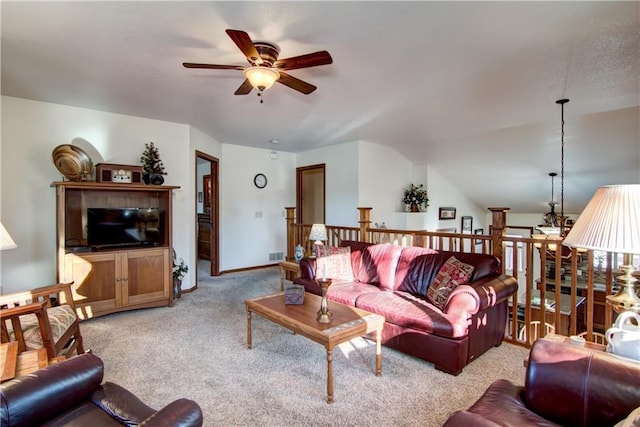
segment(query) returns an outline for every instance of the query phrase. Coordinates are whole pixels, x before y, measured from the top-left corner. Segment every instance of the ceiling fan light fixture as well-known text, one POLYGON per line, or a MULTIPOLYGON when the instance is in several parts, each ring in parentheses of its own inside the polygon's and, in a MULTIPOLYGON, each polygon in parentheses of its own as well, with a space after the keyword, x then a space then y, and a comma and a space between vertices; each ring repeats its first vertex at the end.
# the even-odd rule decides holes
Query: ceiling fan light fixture
POLYGON ((254 67, 249 67, 244 70, 243 73, 246 79, 250 82, 252 86, 260 91, 266 90, 272 87, 276 80, 280 79, 280 73, 275 69, 262 66, 252 66, 254 67))

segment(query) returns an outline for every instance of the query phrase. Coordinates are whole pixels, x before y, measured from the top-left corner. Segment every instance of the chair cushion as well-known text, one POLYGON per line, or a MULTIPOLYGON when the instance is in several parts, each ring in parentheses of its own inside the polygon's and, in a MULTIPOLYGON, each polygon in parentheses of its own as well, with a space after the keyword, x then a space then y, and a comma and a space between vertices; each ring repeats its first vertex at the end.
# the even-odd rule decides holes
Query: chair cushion
POLYGON ((429 287, 427 293, 427 299, 433 304, 441 310, 444 310, 445 305, 450 294, 457 286, 468 282, 471 277, 474 267, 460 261, 452 255, 439 270, 434 281, 429 287))
MULTIPOLYGON (((72 308, 68 305, 62 305, 46 309, 52 332, 52 337, 55 344, 58 341, 76 320, 76 314, 72 308)), ((29 314, 20 317, 20 321, 22 328, 27 350, 35 350, 43 347, 43 343, 38 321, 35 314, 29 314)), ((15 340, 12 325, 9 322, 8 329, 10 340, 15 340)))

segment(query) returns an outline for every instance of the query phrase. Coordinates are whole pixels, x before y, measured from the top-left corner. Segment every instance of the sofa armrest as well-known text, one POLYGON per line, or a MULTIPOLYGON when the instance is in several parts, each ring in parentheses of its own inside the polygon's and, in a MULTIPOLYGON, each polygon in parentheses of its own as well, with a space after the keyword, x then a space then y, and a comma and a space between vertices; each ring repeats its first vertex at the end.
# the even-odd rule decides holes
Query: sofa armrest
POLYGON ((640 405, 640 363, 619 358, 605 352, 539 338, 534 343, 531 350, 526 374, 524 399, 528 408, 545 418, 562 425, 612 425, 623 419, 633 410, 640 405))
POLYGON ((293 283, 295 284, 304 286, 305 292, 309 292, 317 295, 321 295, 322 291, 315 278, 316 262, 315 258, 308 258, 306 257, 301 259, 300 264, 300 277, 294 278, 293 283))
POLYGON ((478 414, 466 411, 457 411, 450 416, 443 425, 443 427, 467 427, 471 426, 476 427, 497 427, 501 425, 489 420, 478 414))
POLYGON ((179 399, 157 411, 144 403, 133 393, 121 386, 110 382, 106 382, 92 394, 91 399, 94 404, 121 423, 127 425, 166 426, 202 426, 202 413, 200 408, 195 402, 185 399, 179 399))
POLYGON ((121 423, 126 425, 139 424, 154 414, 156 410, 148 406, 132 393, 121 386, 110 382, 106 382, 90 396, 93 403, 121 423))
POLYGON ((103 380, 104 364, 97 356, 90 353, 86 353, 76 357, 57 363, 7 382, 0 385, 0 425, 38 425, 75 406, 87 399, 103 380))
POLYGON ((445 313, 466 316, 476 314, 496 305, 505 300, 517 292, 518 286, 517 280, 514 277, 506 275, 492 278, 486 278, 469 284, 457 286, 450 294, 445 307, 445 313))
POLYGON ((301 259, 299 264, 300 268, 300 278, 307 279, 315 280, 316 260, 317 259, 305 257, 301 259))
POLYGON ((203 425, 203 415, 200 406, 194 401, 182 398, 175 401, 166 406, 142 422, 139 426, 152 427, 173 427, 177 426, 186 427, 199 427, 203 425))

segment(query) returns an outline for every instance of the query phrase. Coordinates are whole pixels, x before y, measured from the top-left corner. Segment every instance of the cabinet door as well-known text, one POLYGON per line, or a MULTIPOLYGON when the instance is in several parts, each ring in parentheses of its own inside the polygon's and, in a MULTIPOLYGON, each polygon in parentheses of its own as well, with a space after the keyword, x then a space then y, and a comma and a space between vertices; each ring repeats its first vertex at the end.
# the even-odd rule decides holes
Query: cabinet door
POLYGON ((134 305, 143 304, 155 301, 166 300, 170 297, 170 288, 171 267, 169 253, 169 249, 164 248, 127 252, 126 264, 123 261, 123 271, 126 271, 126 292, 123 296, 123 305, 134 305))
POLYGON ((121 287, 116 285, 121 282, 118 254, 112 253, 93 254, 65 254, 65 260, 64 281, 74 281, 72 290, 79 317, 83 319, 88 319, 101 312, 113 310, 118 304, 121 297, 121 287))

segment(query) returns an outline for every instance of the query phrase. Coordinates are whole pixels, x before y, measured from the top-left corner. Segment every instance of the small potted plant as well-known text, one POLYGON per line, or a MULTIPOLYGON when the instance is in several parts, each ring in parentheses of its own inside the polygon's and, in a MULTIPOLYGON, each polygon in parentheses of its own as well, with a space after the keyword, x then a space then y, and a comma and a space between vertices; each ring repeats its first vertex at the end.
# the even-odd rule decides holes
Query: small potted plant
POLYGON ((145 144, 145 149, 140 159, 143 170, 143 179, 146 184, 161 185, 164 183, 164 179, 163 175, 166 175, 165 167, 160 157, 158 148, 154 145, 153 141, 145 144))
POLYGON ((175 250, 173 250, 173 273, 174 295, 180 299, 182 291, 181 292, 182 281, 189 269, 182 257, 178 263, 177 258, 175 250))
POLYGON ((420 212, 420 207, 423 206, 426 208, 429 206, 426 188, 425 189, 422 183, 417 186, 413 184, 411 184, 404 189, 404 196, 403 201, 409 208, 410 212, 420 212))

